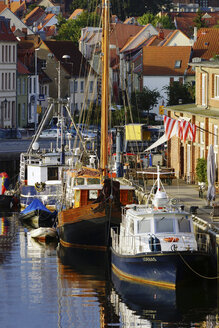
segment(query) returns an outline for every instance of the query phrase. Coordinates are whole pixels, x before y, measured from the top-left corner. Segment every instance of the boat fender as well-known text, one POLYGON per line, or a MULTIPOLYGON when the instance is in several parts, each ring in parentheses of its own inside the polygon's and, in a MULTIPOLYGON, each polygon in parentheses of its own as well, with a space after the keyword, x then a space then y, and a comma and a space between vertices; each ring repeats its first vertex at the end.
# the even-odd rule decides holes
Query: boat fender
POLYGON ((155 235, 154 240, 154 251, 158 252, 161 251, 161 246, 160 241, 155 235))
POLYGON ((148 239, 149 247, 152 252, 154 251, 154 239, 151 235, 148 239))

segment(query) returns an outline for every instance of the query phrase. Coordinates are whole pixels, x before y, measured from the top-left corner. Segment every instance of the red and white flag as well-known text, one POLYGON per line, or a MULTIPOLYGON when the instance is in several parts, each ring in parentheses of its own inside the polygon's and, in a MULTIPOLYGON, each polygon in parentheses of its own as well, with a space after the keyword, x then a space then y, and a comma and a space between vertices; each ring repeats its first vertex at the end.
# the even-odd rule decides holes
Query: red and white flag
POLYGON ((173 136, 174 126, 175 128, 178 121, 175 121, 177 120, 171 118, 164 115, 164 121, 165 135, 166 135, 168 140, 173 136))
POLYGON ((195 141, 196 133, 196 125, 191 123, 188 121, 183 119, 179 121, 166 116, 164 116, 164 120, 165 134, 167 136, 167 140, 169 140, 172 136, 176 135, 177 136, 183 141, 185 142, 188 139, 194 142, 195 141))

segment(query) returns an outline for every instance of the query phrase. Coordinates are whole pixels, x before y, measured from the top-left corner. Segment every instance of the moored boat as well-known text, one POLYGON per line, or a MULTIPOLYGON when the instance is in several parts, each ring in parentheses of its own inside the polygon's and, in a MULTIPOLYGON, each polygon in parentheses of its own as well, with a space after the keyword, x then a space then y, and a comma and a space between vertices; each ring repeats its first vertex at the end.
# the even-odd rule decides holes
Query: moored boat
POLYGON ((190 214, 184 210, 183 206, 171 201, 168 197, 160 179, 160 172, 158 167, 158 176, 150 194, 146 205, 140 205, 132 204, 123 208, 122 221, 119 228, 111 229, 112 245, 112 270, 121 277, 141 283, 146 283, 161 286, 168 288, 176 288, 176 284, 200 276, 208 276, 211 270, 211 257, 209 245, 209 236, 205 234, 198 234, 196 238, 193 228, 192 218, 190 214))
POLYGON ((54 224, 56 219, 57 213, 56 211, 52 212, 48 209, 43 204, 39 199, 35 198, 30 205, 26 207, 23 211, 20 212, 20 220, 25 223, 26 222, 31 222, 31 223, 35 228, 42 227, 52 227, 54 224))

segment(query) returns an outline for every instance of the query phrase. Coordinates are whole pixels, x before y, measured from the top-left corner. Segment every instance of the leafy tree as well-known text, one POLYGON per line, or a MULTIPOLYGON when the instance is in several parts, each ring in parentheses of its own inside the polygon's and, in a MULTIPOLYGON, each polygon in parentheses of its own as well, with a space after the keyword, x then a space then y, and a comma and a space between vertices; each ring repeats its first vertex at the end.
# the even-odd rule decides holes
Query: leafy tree
POLYGON ((207 27, 205 20, 202 18, 203 14, 200 9, 198 9, 197 14, 194 20, 193 19, 194 25, 195 26, 199 29, 203 27, 207 27))
POLYGON ((154 15, 151 13, 147 12, 142 16, 138 18, 138 22, 142 25, 146 25, 149 23, 150 23, 155 27, 159 25, 161 26, 159 27, 170 29, 175 29, 175 26, 170 17, 166 15, 161 17, 157 16, 158 15, 154 15))
POLYGON ((149 121, 149 112, 158 102, 159 97, 160 99, 160 95, 157 89, 152 90, 148 89, 150 88, 144 87, 142 91, 136 91, 131 94, 132 116, 133 115, 134 120, 140 122, 141 120, 140 118, 144 116, 145 110, 147 113, 147 121, 149 121))
POLYGON ((196 171, 196 175, 199 182, 203 182, 207 183, 207 160, 204 158, 198 158, 197 160, 196 171))
POLYGON ((143 14, 143 16, 142 16, 137 19, 140 24, 142 25, 146 25, 150 23, 154 26, 156 26, 158 21, 158 18, 154 15, 152 13, 146 12, 148 13, 143 14))
POLYGON ((87 26, 99 26, 99 22, 100 18, 97 14, 93 13, 89 13, 86 11, 81 14, 77 19, 74 19, 68 20, 60 26, 60 28, 56 37, 57 40, 69 40, 73 41, 78 47, 78 41, 81 35, 81 29, 87 26))
POLYGON ((183 105, 184 104, 193 103, 194 101, 195 96, 194 87, 193 85, 189 83, 183 84, 178 81, 174 81, 169 85, 164 87, 165 92, 166 90, 168 100, 167 103, 169 105, 178 105, 179 103, 179 99, 181 99, 183 105))
POLYGON ((56 26, 58 30, 60 29, 62 25, 66 23, 67 21, 62 15, 60 12, 57 17, 57 21, 56 26))

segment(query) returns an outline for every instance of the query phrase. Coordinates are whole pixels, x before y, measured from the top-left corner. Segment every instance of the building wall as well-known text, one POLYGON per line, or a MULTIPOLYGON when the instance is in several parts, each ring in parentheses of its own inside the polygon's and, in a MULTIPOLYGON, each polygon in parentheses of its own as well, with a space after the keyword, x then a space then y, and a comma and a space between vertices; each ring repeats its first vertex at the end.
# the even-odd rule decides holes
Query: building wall
POLYGON ((196 70, 196 77, 197 75, 196 82, 196 104, 198 105, 202 105, 202 87, 203 89, 202 80, 203 74, 207 75, 206 76, 206 92, 205 90, 206 96, 206 107, 212 108, 210 107, 218 108, 219 110, 219 96, 216 96, 216 84, 217 84, 216 80, 216 76, 218 76, 218 83, 219 81, 219 68, 211 68, 207 67, 203 68, 197 67, 196 70))
POLYGON ((189 38, 184 34, 181 32, 177 32, 169 42, 167 45, 168 46, 191 46, 191 42, 189 38))
POLYGON ((22 128, 27 127, 28 123, 28 104, 27 100, 28 96, 28 76, 26 75, 18 75, 17 82, 17 126, 22 128))
POLYGON ((165 91, 164 87, 169 86, 171 82, 176 81, 180 81, 178 80, 183 79, 184 82, 184 76, 144 76, 143 79, 143 87, 147 87, 151 90, 155 89, 159 92, 161 97, 158 101, 158 105, 155 106, 151 112, 156 114, 159 115, 159 106, 162 105, 167 105, 167 95, 165 91))
POLYGON ((1 41, 0 44, 0 128, 9 128, 16 127, 16 78, 17 56, 17 51, 16 42, 1 41), (6 104, 2 103, 6 100, 6 104))
MULTIPOLYGON (((170 159, 169 166, 174 168, 176 176, 179 178, 182 178, 189 183, 193 183, 197 182, 197 180, 195 172, 198 158, 203 158, 207 159, 208 151, 210 144, 212 144, 214 148, 216 168, 218 170, 219 165, 218 144, 219 118, 206 117, 198 115, 195 116, 189 113, 177 112, 177 116, 174 115, 174 112, 169 111, 169 115, 176 120, 178 116, 186 116, 187 118, 191 118, 191 122, 196 124, 197 128, 196 139, 194 143, 188 140, 185 142, 181 141, 178 137, 174 137, 170 139, 169 143, 170 143, 169 149, 170 155, 170 159), (183 172, 182 170, 182 166, 181 161, 183 161, 183 172), (180 147, 182 147, 182 151, 180 151, 180 147)), ((218 172, 217 174, 217 182, 219 182, 218 172)))

